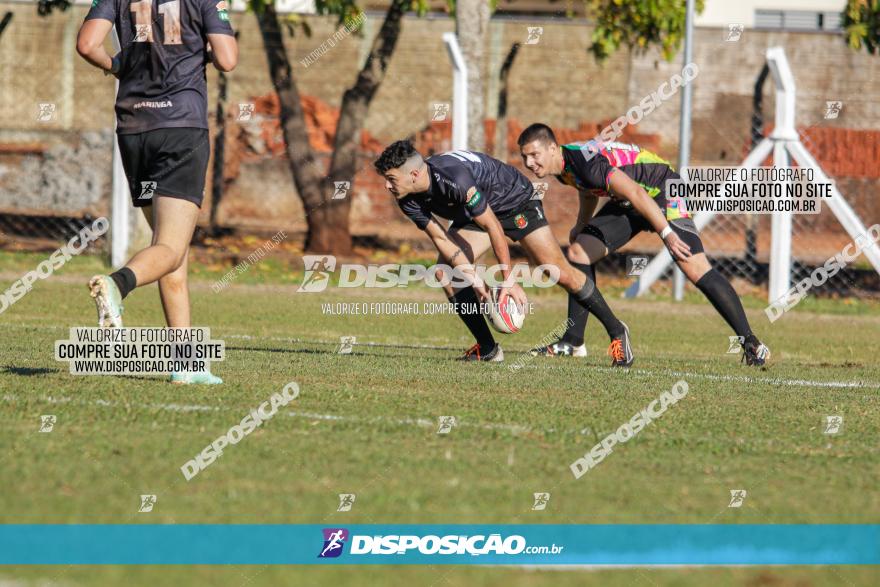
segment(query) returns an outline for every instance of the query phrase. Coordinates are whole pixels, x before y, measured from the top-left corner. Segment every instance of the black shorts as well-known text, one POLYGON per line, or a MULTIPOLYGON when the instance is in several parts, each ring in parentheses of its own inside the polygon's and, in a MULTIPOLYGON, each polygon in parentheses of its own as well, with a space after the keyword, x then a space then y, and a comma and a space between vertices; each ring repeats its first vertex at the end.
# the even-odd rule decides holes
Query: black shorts
POLYGON ((200 207, 203 199, 210 148, 208 130, 196 128, 163 128, 135 134, 118 134, 121 159, 129 184, 134 207, 150 206, 156 196, 165 196, 191 201, 200 207))
MULTIPOLYGON (((604 243, 610 253, 616 251, 627 243, 637 234, 642 231, 654 231, 646 219, 632 208, 625 208, 614 202, 609 202, 588 223, 581 232, 595 237, 604 243)), ((669 222, 671 229, 689 246, 692 253, 700 253, 704 252, 703 244, 692 218, 678 218, 669 222)))
MULTIPOLYGON (((506 236, 515 242, 520 240, 535 230, 548 225, 543 209, 542 200, 536 199, 527 201, 517 209, 498 218, 506 236)), ((454 221, 449 230, 471 230, 484 231, 481 227, 471 220, 460 224, 454 221)))

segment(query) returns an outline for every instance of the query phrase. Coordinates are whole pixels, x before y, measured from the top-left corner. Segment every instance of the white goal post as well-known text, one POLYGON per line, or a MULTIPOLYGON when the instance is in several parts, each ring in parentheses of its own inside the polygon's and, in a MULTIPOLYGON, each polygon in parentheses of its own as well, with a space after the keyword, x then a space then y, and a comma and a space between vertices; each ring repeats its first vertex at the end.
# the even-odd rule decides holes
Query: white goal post
POLYGON ((452 32, 445 32, 442 37, 447 49, 453 71, 452 136, 452 150, 466 150, 468 146, 468 102, 469 98, 468 91, 468 69, 461 50, 456 34, 452 32))
MULTIPOLYGON (((110 237, 110 253, 111 267, 115 269, 122 266, 127 259, 127 254, 131 238, 130 229, 131 204, 128 184, 122 163, 116 131, 116 117, 114 113, 114 131, 112 139, 113 145, 112 169, 111 208, 110 237)), ((121 46, 115 25, 111 32, 111 37, 114 53, 119 53, 121 46)), ((119 81, 115 80, 115 93, 118 94, 119 88, 119 81)))
MULTIPOLYGON (((775 127, 770 136, 765 138, 750 152, 740 166, 747 168, 758 167, 772 151, 775 167, 790 167, 792 157, 800 167, 813 169, 815 181, 819 183, 830 183, 829 179, 800 141, 795 126, 795 82, 783 48, 773 47, 767 49, 766 58, 776 89, 775 127)), ((791 286, 792 212, 775 212, 771 220, 771 242, 768 302, 772 302, 783 296, 791 286)), ((823 202, 832 211, 846 231, 853 239, 866 233, 866 227, 832 182, 831 197, 823 202)), ((665 248, 654 257, 634 284, 626 290, 625 296, 629 298, 643 294, 663 275, 673 261, 669 253, 665 248)), ((875 242, 861 250, 876 270, 880 274, 880 248, 875 242)), ((703 212, 695 214, 694 221, 699 231, 704 229, 718 213, 712 212, 703 212)))

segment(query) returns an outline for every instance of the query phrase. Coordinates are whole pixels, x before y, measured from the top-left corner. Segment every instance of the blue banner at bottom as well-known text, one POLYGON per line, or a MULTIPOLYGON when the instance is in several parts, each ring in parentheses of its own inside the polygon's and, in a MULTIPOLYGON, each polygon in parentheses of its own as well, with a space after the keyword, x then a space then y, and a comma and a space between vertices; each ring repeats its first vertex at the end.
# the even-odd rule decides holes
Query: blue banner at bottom
POLYGON ((433 564, 600 565, 838 565, 880 564, 880 525, 396 525, 351 525, 339 526, 309 525, 0 525, 0 564, 77 564, 81 565, 130 564, 166 565, 171 564, 433 564))

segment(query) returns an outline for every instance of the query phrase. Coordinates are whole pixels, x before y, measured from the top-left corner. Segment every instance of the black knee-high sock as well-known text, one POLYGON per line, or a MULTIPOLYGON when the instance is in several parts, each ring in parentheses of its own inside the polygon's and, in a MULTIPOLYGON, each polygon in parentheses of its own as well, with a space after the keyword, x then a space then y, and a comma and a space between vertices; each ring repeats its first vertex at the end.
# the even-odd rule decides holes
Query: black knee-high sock
MULTIPOLYGON (((562 340, 569 343, 574 346, 579 346, 584 344, 584 334, 589 314, 589 310, 582 305, 573 294, 569 294, 568 305, 568 313, 569 325, 566 331, 562 337, 562 340)), ((571 262, 571 265, 587 275, 587 280, 595 283, 595 270, 592 265, 571 262)))
POLYGON ((136 277, 132 271, 127 267, 124 267, 110 275, 117 286, 123 299, 134 289, 136 288, 136 277))
POLYGON ((580 291, 574 294, 575 299, 578 301, 603 324, 610 338, 615 338, 623 334, 625 329, 623 325, 613 313, 596 286, 594 281, 588 276, 586 282, 580 291))
POLYGON ((485 354, 491 351, 495 346, 494 338, 482 313, 479 309, 479 301, 476 293, 472 286, 460 291, 456 294, 448 298, 450 302, 454 303, 459 316, 476 340, 481 349, 481 353, 485 354))
POLYGON ((709 271, 695 283, 698 289, 703 292, 714 307, 735 332, 739 336, 747 338, 753 335, 747 319, 740 299, 731 285, 722 275, 713 268, 709 271))

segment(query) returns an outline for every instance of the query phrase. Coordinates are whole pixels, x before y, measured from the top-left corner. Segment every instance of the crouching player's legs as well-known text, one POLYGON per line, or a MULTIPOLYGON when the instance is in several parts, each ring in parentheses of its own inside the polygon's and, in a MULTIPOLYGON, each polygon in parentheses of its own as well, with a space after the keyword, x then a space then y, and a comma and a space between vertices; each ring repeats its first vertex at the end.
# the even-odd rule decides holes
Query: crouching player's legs
MULTIPOLYGON (((566 331, 559 340, 546 346, 533 349, 533 355, 555 355, 581 357, 587 357, 587 352, 584 339, 584 334, 590 311, 582 305, 574 295, 570 294, 568 298, 568 325, 566 331)), ((594 265, 608 254, 608 248, 598 239, 588 234, 581 234, 577 240, 570 244, 566 256, 572 266, 585 274, 587 278, 598 287, 594 265)))
POLYGON ((553 265, 560 269, 559 283, 582 308, 595 315, 605 328, 611 340, 608 353, 612 356, 614 366, 629 367, 634 360, 627 327, 613 313, 596 286, 595 281, 584 272, 573 267, 564 256, 549 227, 545 226, 528 234, 520 241, 535 263, 553 265))
POLYGON ((743 359, 750 365, 762 366, 770 356, 770 350, 759 341, 752 331, 740 299, 728 280, 712 267, 705 254, 703 246, 693 221, 688 218, 672 220, 669 225, 690 248, 692 254, 689 258, 682 260, 677 259, 676 262, 685 275, 706 297, 716 310, 735 332, 741 342, 744 352, 743 359))
MULTIPOLYGON (((457 314, 474 337, 476 342, 460 359, 468 361, 503 361, 503 352, 500 346, 496 343, 485 318, 480 310, 480 301, 473 286, 455 287, 451 282, 453 275, 449 272, 438 269, 434 278, 443 284, 443 288, 449 302, 453 304, 457 314)), ((480 230, 458 229, 449 228, 448 235, 460 248, 462 252, 472 264, 492 247, 488 234, 480 230)), ((447 260, 438 257, 437 266, 448 266, 447 260)))

